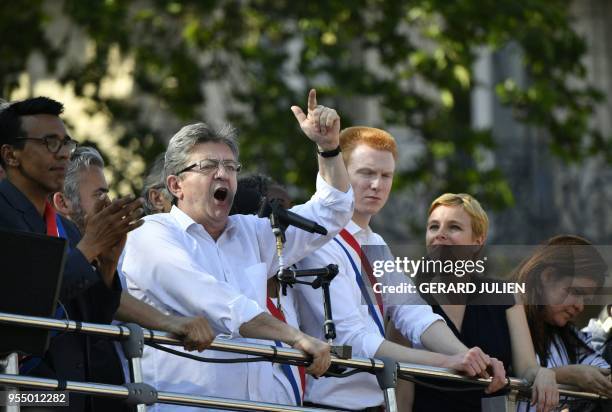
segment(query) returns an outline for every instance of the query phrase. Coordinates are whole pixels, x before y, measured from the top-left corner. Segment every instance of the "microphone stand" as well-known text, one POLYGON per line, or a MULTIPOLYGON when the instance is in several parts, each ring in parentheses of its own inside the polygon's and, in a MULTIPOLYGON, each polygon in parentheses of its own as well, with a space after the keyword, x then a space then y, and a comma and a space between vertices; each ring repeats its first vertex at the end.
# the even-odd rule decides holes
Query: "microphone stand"
POLYGON ((337 346, 333 345, 333 341, 336 337, 336 330, 332 315, 331 297, 329 288, 332 280, 338 273, 338 266, 334 264, 330 264, 324 268, 306 269, 298 270, 291 268, 286 268, 283 255, 284 245, 286 241, 284 232, 286 228, 280 221, 273 210, 269 217, 273 233, 276 239, 276 249, 279 262, 279 269, 277 273, 277 278, 281 286, 283 296, 287 296, 287 286, 291 287, 295 284, 302 284, 312 286, 314 289, 321 288, 323 293, 324 313, 324 321, 323 328, 325 338, 332 348, 332 352, 341 358, 346 359, 351 358, 352 354, 352 348, 347 345, 337 346), (315 280, 311 281, 299 280, 304 277, 315 277, 315 280))
POLYGON ((311 286, 315 289, 321 287, 323 293, 324 313, 324 323, 323 325, 325 337, 330 345, 336 337, 336 331, 332 316, 331 300, 329 287, 332 280, 338 273, 338 265, 331 264, 324 268, 296 270, 291 268, 280 269, 277 274, 277 278, 281 284, 283 295, 286 295, 286 288, 295 284, 302 284, 311 286), (299 280, 298 278, 307 277, 313 277, 317 278, 312 281, 299 280))

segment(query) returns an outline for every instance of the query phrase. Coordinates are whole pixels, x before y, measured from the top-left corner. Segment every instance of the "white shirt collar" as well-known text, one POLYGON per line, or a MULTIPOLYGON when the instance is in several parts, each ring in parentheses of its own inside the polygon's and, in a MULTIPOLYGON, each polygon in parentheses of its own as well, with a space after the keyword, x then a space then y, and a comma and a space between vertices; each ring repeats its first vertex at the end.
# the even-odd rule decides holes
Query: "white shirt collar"
POLYGON ((177 222, 182 231, 186 231, 192 226, 198 224, 192 218, 179 208, 175 205, 173 205, 169 213, 177 222))
POLYGON ((352 220, 345 226, 345 228, 351 235, 356 236, 365 236, 365 237, 369 236, 372 232, 371 228, 369 226, 364 229, 352 220))
MULTIPOLYGON (((187 232, 192 226, 200 227, 205 233, 206 231, 204 227, 195 221, 188 215, 183 211, 175 205, 173 205, 170 212, 169 212, 172 217, 174 217, 182 231, 187 232)), ((231 235, 235 228, 235 222, 231 219, 228 218, 225 229, 221 234, 231 235)))

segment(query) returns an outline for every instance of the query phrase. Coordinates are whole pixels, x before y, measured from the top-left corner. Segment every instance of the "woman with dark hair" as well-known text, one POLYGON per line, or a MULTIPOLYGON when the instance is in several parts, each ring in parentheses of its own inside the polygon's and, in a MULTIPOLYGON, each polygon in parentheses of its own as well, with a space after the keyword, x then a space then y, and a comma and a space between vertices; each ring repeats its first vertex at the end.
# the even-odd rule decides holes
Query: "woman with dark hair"
MULTIPOLYGON (((541 366, 551 368, 555 373, 559 383, 574 385, 588 391, 612 397, 612 383, 610 379, 610 365, 590 345, 590 336, 578 330, 572 322, 584 309, 585 299, 604 284, 608 268, 604 260, 595 247, 587 240, 577 236, 561 235, 550 239, 520 266, 516 275, 517 281, 525 284, 524 307, 538 360, 541 366)), ((587 410, 583 404, 578 410, 587 410)))

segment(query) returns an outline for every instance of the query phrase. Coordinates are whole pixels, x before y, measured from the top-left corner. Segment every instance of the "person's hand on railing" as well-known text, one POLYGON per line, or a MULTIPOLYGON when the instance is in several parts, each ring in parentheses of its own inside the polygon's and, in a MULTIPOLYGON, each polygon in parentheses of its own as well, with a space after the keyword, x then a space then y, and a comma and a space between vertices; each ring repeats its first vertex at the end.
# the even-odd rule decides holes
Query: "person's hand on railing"
POLYGON ((191 317, 169 316, 166 325, 163 329, 171 334, 176 338, 182 341, 184 349, 190 351, 196 350, 200 352, 204 351, 213 342, 215 335, 207 319, 201 316, 191 317))
POLYGON ((537 412, 549 412, 554 410, 559 403, 559 392, 555 374, 552 370, 540 366, 537 371, 532 386, 532 390, 531 405, 536 407, 537 412))
POLYGON ((596 393, 612 399, 612 383, 610 374, 610 370, 588 365, 568 365, 563 367, 570 376, 571 377, 561 381, 562 383, 566 383, 577 386, 583 390, 596 393))
POLYGON ((300 335, 291 346, 295 349, 300 350, 312 356, 313 360, 310 366, 306 370, 306 372, 316 377, 322 376, 327 370, 331 364, 331 346, 324 342, 302 333, 300 335))
POLYGON ((506 372, 504 366, 502 362, 495 358, 491 357, 491 363, 487 369, 488 374, 492 377, 492 381, 486 389, 485 387, 485 393, 490 394, 498 391, 503 388, 507 385, 506 372))
POLYGON ((505 369, 502 363, 495 358, 490 357, 477 347, 473 347, 467 351, 453 355, 448 356, 448 363, 444 367, 450 368, 466 374, 471 377, 492 378, 491 382, 484 392, 488 393, 492 393, 504 387, 506 383, 505 376, 505 369))

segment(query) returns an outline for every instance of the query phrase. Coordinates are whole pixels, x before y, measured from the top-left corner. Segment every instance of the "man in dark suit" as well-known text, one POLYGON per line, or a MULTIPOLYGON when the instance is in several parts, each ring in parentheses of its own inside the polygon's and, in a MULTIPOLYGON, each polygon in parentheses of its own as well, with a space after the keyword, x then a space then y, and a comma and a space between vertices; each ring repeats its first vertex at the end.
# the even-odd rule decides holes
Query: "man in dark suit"
MULTIPOLYGON (((59 115, 64 111, 62 104, 47 98, 39 97, 3 105, 0 111, 0 165, 6 170, 6 178, 0 184, 0 228, 53 235, 62 235, 69 240, 70 247, 63 276, 60 300, 65 312, 58 316, 75 320, 109 324, 120 303, 121 287, 116 275, 116 266, 127 232, 141 226, 142 200, 130 197, 108 202, 107 198, 100 198, 95 207, 95 213, 88 217, 82 239, 72 223, 56 215, 48 199, 52 193, 62 190, 65 173, 70 154, 76 148, 76 142, 70 138, 59 115)), ((21 366, 26 374, 38 376, 80 381, 92 381, 121 384, 123 380, 117 357, 109 341, 80 334, 68 333, 54 336, 48 351, 42 359, 30 359, 21 366)), ((71 394, 69 408, 61 408, 67 411, 102 411, 93 398, 71 394)))

